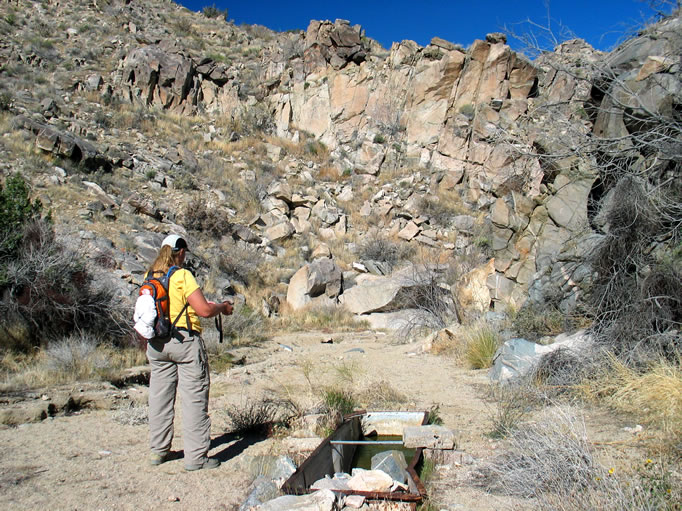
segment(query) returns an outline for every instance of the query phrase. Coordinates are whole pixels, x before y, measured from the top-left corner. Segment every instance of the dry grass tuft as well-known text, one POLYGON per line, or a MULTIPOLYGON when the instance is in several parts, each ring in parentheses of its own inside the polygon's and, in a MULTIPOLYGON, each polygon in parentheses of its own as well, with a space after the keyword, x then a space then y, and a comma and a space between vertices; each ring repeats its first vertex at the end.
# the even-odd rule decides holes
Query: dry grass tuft
POLYGON ((613 355, 609 355, 607 367, 597 377, 586 380, 579 386, 579 390, 589 398, 600 400, 616 410, 631 414, 640 421, 659 429, 676 445, 682 440, 682 366, 663 360, 659 361, 643 373, 629 367, 613 355))
POLYGON ((338 332, 349 331, 358 331, 365 330, 369 327, 366 321, 357 320, 355 316, 344 307, 332 306, 313 306, 295 311, 291 311, 287 312, 284 305, 280 311, 282 315, 277 322, 279 328, 291 331, 324 330, 331 329, 338 332))
POLYGON ((358 400, 362 406, 368 409, 383 410, 399 409, 401 405, 405 404, 408 400, 407 396, 396 389, 388 382, 384 380, 368 382, 358 394, 358 400))
POLYGON ((52 344, 46 350, 39 350, 31 354, 21 354, 5 352, 0 362, 0 390, 6 390, 33 388, 79 381, 106 381, 118 379, 122 370, 144 364, 146 360, 145 353, 137 348, 117 348, 98 346, 89 336, 75 334, 52 344))
POLYGON ((464 358, 471 368, 476 369, 491 368, 495 353, 500 345, 500 338, 498 333, 486 324, 479 324, 471 329, 466 335, 466 346, 464 350, 464 358))

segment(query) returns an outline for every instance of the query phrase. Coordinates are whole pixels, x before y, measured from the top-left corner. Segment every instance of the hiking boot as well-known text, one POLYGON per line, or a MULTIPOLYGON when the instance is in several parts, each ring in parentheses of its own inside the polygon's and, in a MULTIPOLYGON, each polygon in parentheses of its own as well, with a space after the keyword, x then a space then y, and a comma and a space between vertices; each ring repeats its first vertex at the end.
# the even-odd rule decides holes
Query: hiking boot
POLYGON ((160 454, 152 452, 149 457, 149 464, 153 466, 156 466, 168 461, 169 457, 169 453, 161 454, 160 454))
POLYGON ((183 468, 187 471, 194 471, 204 469, 213 469, 218 468, 221 464, 220 460, 213 458, 206 458, 201 465, 193 466, 186 466, 183 468))

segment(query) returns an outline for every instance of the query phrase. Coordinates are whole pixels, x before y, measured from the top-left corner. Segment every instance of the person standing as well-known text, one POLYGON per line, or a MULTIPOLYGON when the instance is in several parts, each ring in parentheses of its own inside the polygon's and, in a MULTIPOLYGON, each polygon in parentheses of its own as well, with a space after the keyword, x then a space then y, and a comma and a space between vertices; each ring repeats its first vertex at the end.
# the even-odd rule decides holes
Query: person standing
POLYGON ((206 349, 201 334, 200 317, 209 318, 221 314, 231 314, 233 309, 230 302, 215 303, 206 300, 192 273, 183 267, 188 249, 186 241, 178 235, 169 235, 163 240, 159 253, 147 272, 149 276, 166 274, 172 266, 180 267, 170 276, 168 288, 170 321, 178 320, 168 342, 152 340, 147 343, 146 355, 151 366, 149 393, 150 465, 159 465, 168 460, 174 432, 174 413, 176 394, 178 390, 182 401, 183 427, 184 467, 187 471, 216 468, 221 465, 218 459, 208 457, 211 421, 208 415, 208 407, 210 380, 206 349))

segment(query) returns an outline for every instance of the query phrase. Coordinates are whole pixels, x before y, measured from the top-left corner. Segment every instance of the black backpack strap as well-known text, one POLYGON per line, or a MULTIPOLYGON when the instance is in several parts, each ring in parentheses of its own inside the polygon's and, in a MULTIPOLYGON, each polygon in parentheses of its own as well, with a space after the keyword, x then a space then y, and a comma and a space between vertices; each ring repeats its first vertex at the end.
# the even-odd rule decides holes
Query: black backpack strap
MULTIPOLYGON (((171 326, 170 333, 172 335, 177 323, 179 319, 184 312, 186 314, 186 318, 187 330, 191 330, 191 325, 189 317, 188 308, 189 304, 186 300, 184 306, 176 317, 171 326)), ((180 268, 177 266, 173 266, 167 271, 168 278, 167 280, 169 288, 168 292, 169 308, 170 312, 170 279, 175 272, 180 268)))

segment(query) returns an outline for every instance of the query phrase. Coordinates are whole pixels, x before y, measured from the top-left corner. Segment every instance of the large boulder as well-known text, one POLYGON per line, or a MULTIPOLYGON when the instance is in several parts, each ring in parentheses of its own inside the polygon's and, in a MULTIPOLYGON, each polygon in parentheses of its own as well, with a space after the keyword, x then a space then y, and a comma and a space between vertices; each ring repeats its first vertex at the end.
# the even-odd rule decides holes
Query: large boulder
POLYGON ((178 106, 186 100, 193 85, 195 73, 195 67, 192 59, 176 49, 168 48, 166 44, 144 46, 133 49, 126 57, 123 62, 123 81, 131 90, 131 100, 138 95, 147 105, 157 105, 163 108, 178 106))
POLYGON ((332 259, 326 257, 317 259, 299 269, 290 280, 287 290, 287 302, 293 310, 298 310, 309 304, 314 298, 323 296, 330 300, 318 300, 320 304, 334 303, 342 290, 343 284, 343 275, 340 269, 332 259))

